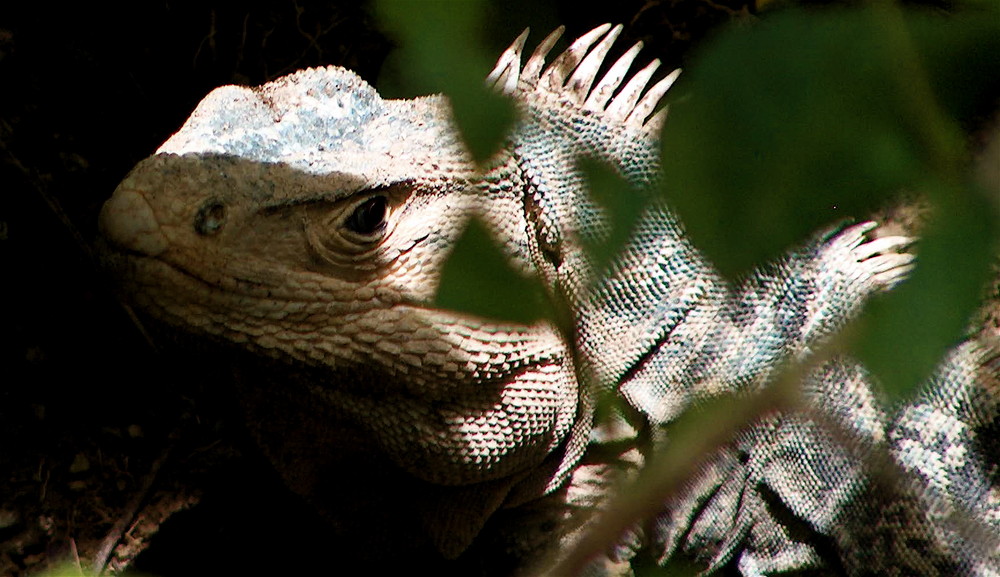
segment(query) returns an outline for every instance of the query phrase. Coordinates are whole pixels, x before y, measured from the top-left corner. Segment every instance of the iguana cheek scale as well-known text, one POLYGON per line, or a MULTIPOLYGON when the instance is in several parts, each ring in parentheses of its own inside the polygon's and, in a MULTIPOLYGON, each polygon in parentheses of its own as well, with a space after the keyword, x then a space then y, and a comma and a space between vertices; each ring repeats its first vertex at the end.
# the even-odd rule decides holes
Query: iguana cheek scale
MULTIPOLYGON (((605 162, 640 190, 659 186, 658 135, 666 114, 656 110, 677 72, 651 84, 658 61, 630 74, 639 44, 597 75, 622 27, 601 26, 580 38, 546 67, 545 60, 562 30, 548 36, 522 66, 525 33, 503 54, 488 81, 517 101, 521 119, 485 174, 475 168, 458 137, 444 97, 386 101, 354 73, 337 67, 307 69, 255 88, 228 86, 209 93, 176 135, 130 173, 101 211, 100 222, 108 262, 139 309, 169 326, 276 362, 287 372, 287 386, 248 389, 247 400, 260 441, 292 487, 324 503, 334 518, 350 506, 330 495, 348 476, 374 480, 369 492, 386 491, 385 476, 397 475, 417 491, 412 498, 389 498, 378 518, 418 526, 445 557, 460 556, 499 512, 552 504, 550 547, 573 536, 573 528, 606 497, 614 467, 595 456, 608 431, 592 429, 594 392, 577 381, 581 373, 620 395, 634 413, 617 442, 632 443, 617 462, 641 465, 640 431, 668 423, 701 398, 761 386, 785 359, 802 357, 851 318, 869 294, 896 285, 911 267, 906 237, 874 237, 875 223, 862 223, 824 234, 733 286, 723 280, 685 238, 681 225, 661 200, 645 208, 632 238, 606 275, 596 276, 584 246, 606 237, 607 223, 578 167, 581 156, 605 162), (518 327, 431 307, 442 264, 472 213, 494 230, 513 264, 536 275, 565 300, 574 317, 572 343, 547 323, 518 327), (277 406, 302 416, 290 419, 277 406)), ((808 375, 805 394, 817 409, 873 445, 886 445, 916 480, 881 501, 861 460, 821 426, 802 416, 776 417, 753 427, 708 463, 676 502, 665 503, 652 525, 615 553, 606 568, 619 567, 640 547, 663 561, 682 554, 712 568, 733 567, 747 576, 808 569, 842 570, 853 575, 904 564, 920 574, 973 573, 993 565, 996 558, 960 543, 940 510, 977 508, 976 497, 920 489, 937 473, 958 481, 995 468, 979 448, 963 445, 962 472, 945 471, 930 457, 950 448, 914 441, 906 434, 956 408, 931 391, 893 422, 880 409, 862 368, 838 358, 808 375), (856 534, 873 528, 895 545, 870 553, 856 534)), ((987 353, 972 344, 958 349, 943 368, 937 390, 981 391, 996 373, 987 353)), ((974 519, 995 537, 998 506, 995 489, 974 519)), ((973 433, 990 419, 953 416, 973 433)), ((513 554, 531 563, 535 550, 513 554)))

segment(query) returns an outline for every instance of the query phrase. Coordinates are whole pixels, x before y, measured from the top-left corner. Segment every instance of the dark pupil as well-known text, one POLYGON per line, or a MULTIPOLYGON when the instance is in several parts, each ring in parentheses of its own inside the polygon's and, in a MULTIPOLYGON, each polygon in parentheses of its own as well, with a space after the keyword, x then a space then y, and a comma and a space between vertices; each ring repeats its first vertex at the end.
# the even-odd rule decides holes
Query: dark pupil
POLYGON ((371 235, 383 228, 385 225, 384 219, 386 215, 387 205, 387 199, 383 196, 374 196, 358 206, 347 220, 346 225, 348 229, 359 234, 366 235, 371 235))

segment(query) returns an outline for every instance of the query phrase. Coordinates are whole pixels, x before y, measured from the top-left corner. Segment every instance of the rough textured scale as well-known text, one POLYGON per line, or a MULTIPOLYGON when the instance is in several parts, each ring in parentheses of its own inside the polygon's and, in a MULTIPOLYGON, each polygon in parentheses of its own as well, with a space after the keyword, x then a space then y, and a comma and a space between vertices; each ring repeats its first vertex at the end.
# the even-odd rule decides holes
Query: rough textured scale
MULTIPOLYGON (((488 170, 477 172, 455 132, 446 99, 385 100, 352 72, 334 67, 305 70, 256 88, 222 87, 208 95, 180 130, 124 180, 100 214, 107 258, 137 308, 162 323, 241 355, 243 400, 258 440, 292 488, 305 495, 377 559, 380 551, 410 552, 414 561, 451 558, 464 574, 521 571, 578 537, 577 525, 604 502, 613 480, 642 466, 653 432, 705 397, 760 387, 784 360, 801 358, 850 319, 867 296, 897 283, 909 270, 908 238, 875 235, 876 223, 862 223, 827 232, 735 286, 728 285, 690 244, 668 207, 656 201, 645 210, 628 245, 606 275, 596 278, 583 246, 606 238, 607 224, 576 164, 581 156, 607 162, 640 190, 658 181, 658 134, 667 117, 656 109, 677 72, 650 85, 657 62, 630 73, 639 45, 598 74, 621 28, 604 25, 582 37, 546 66, 545 60, 561 31, 547 37, 522 66, 525 33, 503 54, 488 81, 517 101, 521 119, 488 170), (429 306, 442 264, 472 213, 493 229, 514 265, 537 275, 574 314, 572 344, 548 324, 516 326, 475 319, 429 306), (629 408, 613 434, 593 424, 594 391, 580 382, 580 374, 621 395, 629 408)), ((881 408, 863 369, 848 359, 832 359, 810 372, 803 387, 812 413, 774 416, 756 424, 707 461, 678 496, 592 567, 593 574, 629 574, 632 559, 692 559, 708 572, 729 570, 748 576, 815 570, 817 574, 997 575, 1000 534, 1000 492, 997 467, 1000 366, 995 349, 971 340, 957 347, 919 398, 894 415, 881 408), (870 474, 870 462, 888 453, 908 475, 895 483, 870 474)))

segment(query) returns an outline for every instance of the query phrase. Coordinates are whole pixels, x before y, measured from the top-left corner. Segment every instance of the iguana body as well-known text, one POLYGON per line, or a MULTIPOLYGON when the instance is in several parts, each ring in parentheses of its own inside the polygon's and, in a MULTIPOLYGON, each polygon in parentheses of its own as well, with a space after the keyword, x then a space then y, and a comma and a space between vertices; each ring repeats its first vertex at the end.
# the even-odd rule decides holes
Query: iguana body
MULTIPOLYGON (((910 265, 903 237, 870 238, 870 223, 824 235, 736 287, 730 287, 692 247, 666 206, 648 206, 620 259, 597 281, 583 244, 601 241, 607 228, 576 164, 580 156, 606 161, 640 190, 657 184, 659 115, 652 114, 673 77, 646 89, 653 66, 624 79, 639 47, 628 52, 600 81, 595 76, 619 30, 604 25, 582 38, 547 68, 543 60, 557 37, 551 36, 521 67, 522 36, 501 59, 491 80, 517 100, 522 115, 506 146, 483 175, 475 169, 455 132, 445 99, 385 100, 351 72, 334 67, 303 71, 257 88, 223 87, 208 95, 181 130, 126 178, 102 211, 101 228, 134 303, 161 322, 276 362, 244 380, 252 427, 288 482, 345 525, 361 524, 373 543, 434 548, 446 557, 485 555, 489 547, 514 549, 515 562, 526 563, 563 539, 605 498, 617 463, 630 471, 644 460, 639 438, 674 419, 699 398, 760 387, 784 360, 802 357, 850 318, 869 294, 897 283, 910 265), (519 326, 472 318, 429 306, 443 261, 473 212, 494 229, 514 264, 539 276, 575 316, 573 343, 549 325, 519 326), (630 408, 615 458, 597 457, 606 431, 593 432, 594 395, 581 376, 619 392, 630 408)), ((829 361, 809 375, 805 394, 820 413, 861 439, 849 449, 827 429, 802 416, 776 416, 753 427, 707 463, 680 495, 600 567, 621 570, 638 550, 662 563, 684 555, 712 569, 734 568, 746 576, 802 569, 854 574, 992 574, 1000 535, 996 461, 996 369, 979 346, 960 347, 928 394, 893 420, 883 413, 862 370, 846 360, 829 361), (862 454, 886 448, 914 478, 895 485, 868 478, 862 454), (982 542, 966 543, 969 534, 986 535, 982 542)))

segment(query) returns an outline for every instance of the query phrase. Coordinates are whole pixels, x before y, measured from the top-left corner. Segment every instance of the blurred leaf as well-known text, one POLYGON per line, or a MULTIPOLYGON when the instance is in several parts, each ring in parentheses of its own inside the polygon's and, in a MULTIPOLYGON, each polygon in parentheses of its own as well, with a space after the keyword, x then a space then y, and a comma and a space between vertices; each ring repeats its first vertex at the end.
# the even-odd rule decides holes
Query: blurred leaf
POLYGON ((484 225, 473 217, 457 241, 455 247, 442 268, 439 288, 434 300, 434 306, 498 321, 519 324, 529 324, 551 316, 543 284, 535 277, 528 277, 513 268, 484 225))
POLYGON ((991 276, 991 264, 1000 247, 997 204, 978 194, 960 194, 966 191, 949 190, 935 195, 938 204, 932 223, 919 242, 918 265, 909 279, 895 290, 872 301, 860 321, 860 331, 852 342, 853 352, 871 370, 892 400, 905 400, 929 377, 944 354, 964 336, 970 319, 982 300, 984 288, 991 276))
POLYGON ((608 220, 609 230, 607 237, 599 243, 593 241, 587 245, 586 249, 594 264, 594 269, 599 274, 605 272, 606 268, 621 251, 631 236, 636 223, 648 201, 647 196, 633 187, 622 177, 606 164, 589 158, 580 158, 579 167, 586 177, 590 193, 594 201, 604 209, 605 215, 608 220))
POLYGON ((988 0, 994 4, 969 9, 946 20, 926 16, 909 19, 914 48, 919 54, 931 88, 939 106, 951 117, 964 121, 979 115, 995 113, 996 96, 1000 91, 1000 0, 988 0))
POLYGON ((688 75, 694 98, 673 104, 663 139, 665 190, 694 241, 726 276, 734 277, 779 254, 823 226, 847 217, 862 218, 892 194, 914 186, 932 170, 955 162, 953 142, 958 129, 942 120, 922 75, 922 66, 906 34, 920 34, 921 41, 912 43, 933 54, 931 71, 964 85, 954 92, 965 94, 969 83, 992 82, 1000 73, 989 49, 1000 37, 1000 17, 990 25, 958 19, 922 20, 910 31, 911 19, 903 19, 896 10, 852 10, 779 13, 749 29, 737 29, 725 34, 690 67, 688 75), (985 67, 983 81, 965 66, 954 67, 955 56, 967 56, 985 67), (969 31, 988 48, 981 52, 976 42, 962 39, 969 31))
POLYGON ((475 161, 482 164, 495 153, 514 120, 513 106, 508 99, 486 88, 485 81, 497 55, 489 54, 481 44, 482 17, 484 9, 483 0, 441 0, 430 2, 415 0, 380 0, 377 5, 381 15, 391 30, 398 34, 401 45, 401 65, 407 79, 425 92, 444 92, 450 99, 457 127, 475 161))

